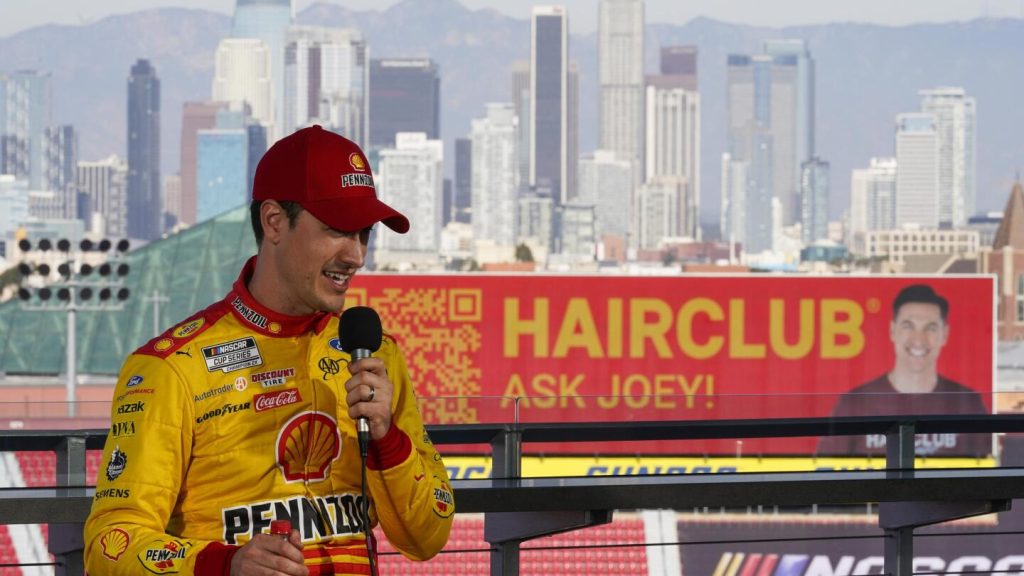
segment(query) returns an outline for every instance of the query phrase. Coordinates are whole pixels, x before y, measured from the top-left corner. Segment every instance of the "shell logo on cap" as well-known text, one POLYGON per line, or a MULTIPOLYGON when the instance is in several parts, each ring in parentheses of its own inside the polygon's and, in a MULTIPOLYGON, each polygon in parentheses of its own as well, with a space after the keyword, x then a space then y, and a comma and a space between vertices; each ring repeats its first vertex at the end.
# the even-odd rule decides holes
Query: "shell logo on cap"
POLYGON ((281 429, 276 443, 277 463, 282 472, 286 482, 313 481, 325 481, 331 463, 340 456, 341 450, 340 436, 335 420, 326 414, 319 412, 303 412, 290 419, 281 429))
POLYGON ((349 158, 350 164, 352 168, 363 173, 366 169, 366 165, 361 155, 357 153, 353 152, 349 158))
POLYGON ((103 555, 112 561, 117 561, 126 550, 130 542, 130 537, 127 532, 119 528, 114 528, 101 537, 100 541, 103 555))

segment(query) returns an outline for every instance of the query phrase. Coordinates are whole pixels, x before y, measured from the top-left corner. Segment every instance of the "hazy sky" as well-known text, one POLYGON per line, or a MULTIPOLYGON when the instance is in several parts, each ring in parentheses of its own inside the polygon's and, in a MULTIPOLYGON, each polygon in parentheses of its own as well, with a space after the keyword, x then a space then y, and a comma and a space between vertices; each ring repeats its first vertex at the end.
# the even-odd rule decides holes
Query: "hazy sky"
MULTIPOLYGON (((920 22, 941 22, 973 19, 986 16, 1024 18, 1024 0, 646 0, 647 22, 665 22, 681 24, 702 15, 731 22, 773 26, 842 21, 869 22, 890 25, 901 25, 920 22)), ((165 6, 201 8, 227 13, 232 11, 236 0, 0 0, 0 37, 31 27, 48 23, 75 24, 91 22, 109 15, 165 6)), ((493 8, 515 17, 527 18, 532 4, 561 4, 568 7, 573 32, 592 32, 596 27, 597 0, 574 0, 535 2, 524 0, 460 0, 470 8, 493 8)), ((323 0, 361 10, 386 8, 400 0, 323 0)), ((315 0, 293 0, 298 11, 312 4, 315 0)))

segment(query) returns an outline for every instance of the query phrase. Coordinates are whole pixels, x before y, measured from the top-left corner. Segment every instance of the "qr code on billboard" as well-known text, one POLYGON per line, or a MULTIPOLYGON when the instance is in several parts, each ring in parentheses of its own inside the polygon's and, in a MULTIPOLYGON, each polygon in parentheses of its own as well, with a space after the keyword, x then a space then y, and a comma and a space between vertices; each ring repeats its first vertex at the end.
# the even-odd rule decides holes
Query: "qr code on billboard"
POLYGON ((395 336, 406 358, 410 377, 416 389, 424 422, 428 424, 473 423, 478 421, 476 408, 473 404, 481 392, 481 368, 474 363, 481 345, 480 323, 482 300, 480 289, 419 289, 405 290, 387 287, 378 295, 369 296, 369 306, 377 310, 383 320, 385 330, 395 336))

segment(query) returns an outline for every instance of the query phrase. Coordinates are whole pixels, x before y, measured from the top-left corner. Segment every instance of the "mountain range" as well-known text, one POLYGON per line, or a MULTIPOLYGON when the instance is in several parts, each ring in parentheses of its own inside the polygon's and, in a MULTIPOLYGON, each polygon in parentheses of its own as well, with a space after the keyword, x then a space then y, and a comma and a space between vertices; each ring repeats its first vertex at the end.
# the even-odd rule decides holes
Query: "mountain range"
MULTIPOLYGON (((894 115, 919 110, 919 89, 959 85, 977 100, 977 189, 979 211, 1001 210, 1024 157, 1024 107, 1020 98, 1024 81, 1020 44, 1024 34, 1024 19, 981 19, 963 23, 925 24, 897 27, 847 23, 767 29, 697 17, 683 26, 647 23, 646 72, 656 73, 659 46, 693 44, 699 48, 698 70, 702 112, 702 222, 718 222, 720 157, 725 148, 725 64, 728 53, 756 54, 766 38, 802 38, 808 43, 816 68, 816 155, 831 163, 831 216, 836 217, 847 209, 851 169, 865 167, 872 156, 894 156, 894 115)), ((79 132, 81 160, 97 160, 112 154, 125 155, 126 83, 130 67, 140 57, 152 61, 162 86, 162 172, 177 171, 182 106, 185 101, 209 99, 215 47, 230 31, 230 16, 205 10, 165 8, 109 17, 84 26, 45 25, 0 38, 0 73, 32 68, 52 74, 53 124, 73 124, 79 132)), ((439 64, 442 77, 442 131, 450 170, 454 139, 468 135, 471 119, 483 116, 485 103, 511 100, 511 64, 529 57, 530 23, 489 9, 471 10, 455 0, 404 0, 385 10, 356 11, 324 1, 299 12, 296 23, 358 28, 367 36, 371 57, 431 57, 439 64)), ((580 65, 580 149, 587 152, 597 147, 598 127, 597 33, 571 36, 570 57, 580 65)))

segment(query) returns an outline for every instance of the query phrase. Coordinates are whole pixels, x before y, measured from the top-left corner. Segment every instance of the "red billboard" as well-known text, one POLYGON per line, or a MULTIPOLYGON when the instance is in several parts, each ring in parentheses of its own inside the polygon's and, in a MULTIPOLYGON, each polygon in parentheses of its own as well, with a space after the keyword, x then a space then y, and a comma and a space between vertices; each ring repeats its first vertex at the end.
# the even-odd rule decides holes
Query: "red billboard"
MULTIPOLYGON (((893 383, 891 398, 915 382, 931 381, 933 397, 973 398, 972 409, 927 404, 904 407, 909 413, 990 412, 994 364, 994 279, 990 277, 917 277, 687 276, 659 277, 520 275, 411 275, 363 274, 355 282, 346 305, 368 305, 379 311, 385 328, 402 344, 419 396, 444 399, 422 403, 427 423, 530 422, 744 419, 826 416, 851 407, 840 398, 852 390, 865 390, 871 414, 905 410, 886 400, 881 384, 893 383), (901 309, 922 313, 895 323, 893 303, 902 296, 901 309)), ((806 453, 816 450, 816 438, 745 442, 744 452, 806 453)), ((717 453, 737 451, 735 440, 703 443, 702 450, 717 453)))

